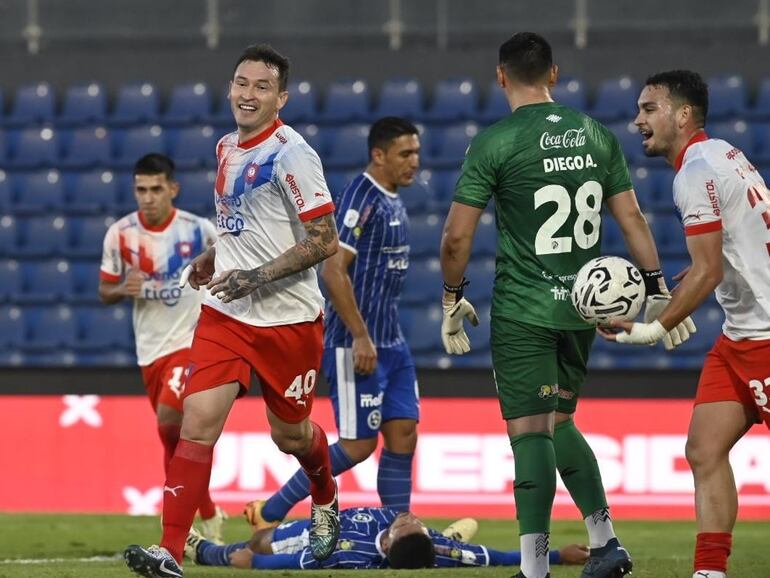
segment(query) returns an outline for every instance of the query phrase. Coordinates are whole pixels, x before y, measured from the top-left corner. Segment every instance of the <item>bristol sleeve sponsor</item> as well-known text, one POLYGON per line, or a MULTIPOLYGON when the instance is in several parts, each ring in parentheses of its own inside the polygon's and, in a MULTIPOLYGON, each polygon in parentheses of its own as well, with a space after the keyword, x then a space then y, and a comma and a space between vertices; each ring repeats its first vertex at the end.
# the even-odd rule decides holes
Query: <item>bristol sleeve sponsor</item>
POLYGON ((288 149, 280 159, 279 170, 279 185, 294 206, 301 220, 305 221, 315 218, 333 211, 334 206, 324 177, 320 159, 313 149, 305 143, 300 143, 288 149))

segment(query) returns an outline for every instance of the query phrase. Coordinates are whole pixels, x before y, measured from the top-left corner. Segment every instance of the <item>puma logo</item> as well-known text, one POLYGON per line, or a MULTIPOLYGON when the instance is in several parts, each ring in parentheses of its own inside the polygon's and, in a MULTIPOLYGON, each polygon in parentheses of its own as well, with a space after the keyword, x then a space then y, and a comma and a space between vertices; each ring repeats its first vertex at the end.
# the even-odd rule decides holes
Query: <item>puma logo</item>
POLYGON ((306 407, 306 401, 301 399, 297 399, 296 402, 299 405, 303 405, 301 406, 306 407))
POLYGON ((178 486, 171 487, 167 486, 164 486, 164 492, 170 492, 174 497, 178 497, 177 491, 182 489, 184 488, 183 484, 178 486))

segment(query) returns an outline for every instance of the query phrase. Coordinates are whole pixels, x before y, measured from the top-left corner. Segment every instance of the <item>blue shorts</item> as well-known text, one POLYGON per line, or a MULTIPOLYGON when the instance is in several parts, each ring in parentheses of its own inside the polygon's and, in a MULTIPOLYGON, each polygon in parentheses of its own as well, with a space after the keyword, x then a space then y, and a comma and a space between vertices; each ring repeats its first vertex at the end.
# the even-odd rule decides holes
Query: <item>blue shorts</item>
POLYGON ((407 344, 390 348, 378 348, 377 368, 373 374, 364 376, 353 372, 352 348, 326 348, 323 354, 322 369, 330 386, 330 395, 335 413, 335 417, 340 439, 363 439, 377 436, 382 422, 397 419, 419 420, 419 394, 414 363, 407 344))
POLYGON ((293 554, 301 551, 309 545, 309 532, 311 520, 307 519, 285 522, 275 528, 271 542, 271 548, 274 554, 293 554))

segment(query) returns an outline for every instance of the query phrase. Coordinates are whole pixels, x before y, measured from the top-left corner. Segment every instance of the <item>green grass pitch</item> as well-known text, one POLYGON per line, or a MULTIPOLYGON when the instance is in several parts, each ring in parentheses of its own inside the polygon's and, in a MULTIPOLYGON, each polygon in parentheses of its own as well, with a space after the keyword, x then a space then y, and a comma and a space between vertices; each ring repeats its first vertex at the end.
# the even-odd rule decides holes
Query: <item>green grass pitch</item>
MULTIPOLYGON (((132 576, 118 555, 128 543, 150 544, 158 540, 160 533, 159 519, 148 517, 78 515, 46 515, 0 514, 0 578, 107 578, 132 576), (102 559, 84 561, 94 557, 102 559)), ((635 560, 634 578, 690 578, 695 529, 693 522, 632 522, 620 521, 614 526, 635 560)), ((749 578, 765 578, 770 575, 770 549, 766 548, 770 523, 739 523, 734 534, 734 547, 729 570, 732 577, 749 578)), ((503 568, 454 569, 412 571, 367 571, 367 576, 376 577, 412 576, 508 578, 518 570, 507 566, 503 568)), ((501 549, 512 549, 517 545, 515 521, 481 520, 479 532, 474 541, 501 549)), ((586 541, 584 529, 581 522, 556 522, 552 529, 552 545, 586 541)), ((247 576, 246 571, 224 568, 197 567, 188 563, 185 569, 186 578, 212 578, 235 574, 247 576)), ((321 571, 260 571, 260 576, 266 578, 285 578, 310 575, 328 577, 343 575, 352 571, 325 570, 321 571)), ((226 539, 234 541, 248 539, 249 531, 243 519, 230 519, 226 527, 226 539)), ((552 578, 578 578, 581 567, 556 566, 552 571, 552 578)), ((448 520, 428 520, 431 526, 442 529, 448 520)))

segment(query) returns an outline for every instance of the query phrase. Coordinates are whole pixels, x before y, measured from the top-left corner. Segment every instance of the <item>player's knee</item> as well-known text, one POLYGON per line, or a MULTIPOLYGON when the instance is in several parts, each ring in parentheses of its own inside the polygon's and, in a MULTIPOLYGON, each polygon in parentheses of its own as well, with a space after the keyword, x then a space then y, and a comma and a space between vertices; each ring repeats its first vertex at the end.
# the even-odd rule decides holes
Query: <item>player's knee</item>
POLYGON ((312 442, 312 438, 308 439, 299 432, 288 432, 282 431, 280 432, 273 430, 271 436, 275 444, 281 452, 292 455, 302 455, 309 451, 312 442))
POLYGON ((356 464, 360 463, 367 459, 375 450, 377 445, 377 437, 357 440, 340 440, 340 442, 350 460, 356 464))
POLYGON ((687 461, 694 473, 705 472, 713 468, 723 460, 727 459, 727 455, 717 446, 709 442, 708 436, 690 436, 687 440, 685 448, 685 454, 687 461))
POLYGON ((188 411, 184 415, 181 427, 181 437, 188 440, 208 444, 212 444, 216 442, 221 432, 221 418, 206 412, 188 411))

